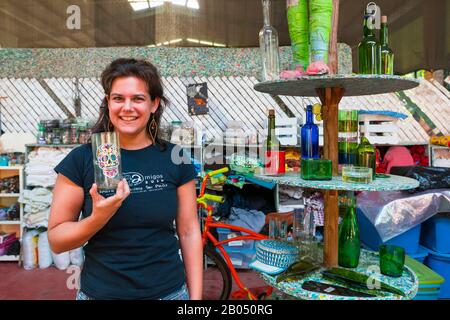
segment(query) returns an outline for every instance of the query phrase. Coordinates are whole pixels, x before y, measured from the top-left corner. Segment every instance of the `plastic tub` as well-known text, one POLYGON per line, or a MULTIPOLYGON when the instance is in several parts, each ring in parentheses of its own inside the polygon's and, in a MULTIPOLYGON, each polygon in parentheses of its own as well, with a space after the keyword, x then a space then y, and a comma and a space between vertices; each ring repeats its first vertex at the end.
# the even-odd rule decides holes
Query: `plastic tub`
POLYGON ((445 282, 441 286, 439 297, 441 299, 450 299, 450 254, 445 254, 436 252, 430 250, 428 257, 426 259, 425 264, 445 279, 445 282))
MULTIPOLYGON (((232 241, 222 245, 225 249, 229 248, 252 248, 254 245, 254 240, 240 240, 236 241, 232 241)), ((239 232, 233 231, 227 228, 217 228, 218 238, 219 241, 221 241, 238 236, 239 236, 243 235, 239 232)))
POLYGON ((357 209, 357 216, 359 224, 361 241, 366 245, 373 250, 378 251, 381 244, 386 244, 395 245, 403 247, 408 255, 417 253, 419 250, 419 245, 421 225, 420 224, 413 228, 393 238, 386 242, 382 241, 377 231, 371 222, 365 216, 360 209, 357 209))
POLYGON ((419 248, 418 252, 409 254, 410 257, 416 260, 421 263, 424 263, 425 260, 428 255, 429 251, 428 249, 422 246, 419 246, 419 248))
MULTIPOLYGON (((254 245, 253 244, 250 248, 242 247, 224 247, 225 250, 228 254, 234 267, 237 269, 249 269, 249 265, 254 258, 256 254, 256 250, 254 245)), ((222 255, 218 249, 216 249, 221 255, 222 255)))
POLYGON ((412 258, 407 256, 405 261, 405 265, 409 267, 417 276, 419 281, 419 286, 417 294, 413 300, 437 300, 439 296, 442 283, 444 282, 444 279, 438 274, 423 264, 412 258))
POLYGON ((423 223, 422 226, 421 238, 420 240, 421 244, 437 252, 442 253, 450 253, 450 217, 434 216, 423 223))

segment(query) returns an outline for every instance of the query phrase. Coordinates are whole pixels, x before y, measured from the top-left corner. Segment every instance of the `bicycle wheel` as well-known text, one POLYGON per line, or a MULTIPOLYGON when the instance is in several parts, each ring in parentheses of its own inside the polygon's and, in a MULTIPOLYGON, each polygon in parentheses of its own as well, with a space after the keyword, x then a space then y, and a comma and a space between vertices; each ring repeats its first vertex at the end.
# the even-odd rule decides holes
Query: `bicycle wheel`
POLYGON ((204 249, 204 261, 203 284, 203 300, 227 300, 230 295, 232 287, 232 279, 230 271, 225 261, 220 254, 216 251, 214 247, 207 245, 204 249))

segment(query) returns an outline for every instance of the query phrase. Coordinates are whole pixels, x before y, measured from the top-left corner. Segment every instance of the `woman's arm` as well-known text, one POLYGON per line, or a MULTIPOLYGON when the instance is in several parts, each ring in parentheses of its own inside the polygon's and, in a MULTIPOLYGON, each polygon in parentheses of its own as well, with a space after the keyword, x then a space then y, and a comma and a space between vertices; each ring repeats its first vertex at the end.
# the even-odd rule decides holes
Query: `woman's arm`
POLYGON ((48 239, 53 252, 58 253, 65 252, 79 247, 83 245, 105 225, 118 209, 123 201, 129 194, 129 190, 128 185, 125 180, 120 182, 115 195, 106 199, 99 195, 95 183, 91 188, 90 193, 93 199, 93 208, 90 216, 82 220, 78 221, 79 216, 84 200, 84 190, 62 174, 58 174, 54 190, 48 225, 48 239))
POLYGON ((178 209, 176 221, 177 232, 179 237, 182 255, 185 268, 190 299, 194 300, 198 300, 202 298, 203 274, 203 249, 200 228, 197 215, 195 181, 191 181, 177 188, 178 204, 178 209))

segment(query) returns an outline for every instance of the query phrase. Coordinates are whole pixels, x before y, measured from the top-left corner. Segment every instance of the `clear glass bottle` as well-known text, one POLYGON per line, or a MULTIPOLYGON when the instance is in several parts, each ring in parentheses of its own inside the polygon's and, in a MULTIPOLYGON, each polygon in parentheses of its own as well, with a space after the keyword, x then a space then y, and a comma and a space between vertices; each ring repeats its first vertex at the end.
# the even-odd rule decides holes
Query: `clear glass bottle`
POLYGON ((354 200, 353 203, 345 208, 345 214, 342 222, 339 227, 338 262, 339 266, 347 268, 355 268, 359 265, 360 251, 361 249, 359 225, 358 224, 356 212, 356 204, 354 200))
POLYGON ((271 81, 279 79, 280 70, 279 53, 279 46, 278 33, 276 29, 270 24, 270 12, 271 0, 262 0, 264 20, 264 25, 259 34, 259 40, 261 53, 262 63, 262 81, 271 81))
POLYGON ((374 29, 369 22, 373 16, 366 12, 364 19, 364 26, 363 33, 364 35, 362 41, 359 43, 358 48, 359 74, 381 74, 381 47, 375 36, 374 29))
POLYGON ((389 48, 389 37, 387 20, 387 16, 382 16, 381 19, 380 41, 381 47, 381 73, 383 74, 394 75, 394 55, 393 51, 389 48))
POLYGON ((313 118, 312 106, 308 104, 306 112, 306 123, 302 126, 301 131, 301 143, 302 159, 312 159, 310 158, 316 159, 320 158, 319 153, 319 133, 318 126, 314 123, 313 118))

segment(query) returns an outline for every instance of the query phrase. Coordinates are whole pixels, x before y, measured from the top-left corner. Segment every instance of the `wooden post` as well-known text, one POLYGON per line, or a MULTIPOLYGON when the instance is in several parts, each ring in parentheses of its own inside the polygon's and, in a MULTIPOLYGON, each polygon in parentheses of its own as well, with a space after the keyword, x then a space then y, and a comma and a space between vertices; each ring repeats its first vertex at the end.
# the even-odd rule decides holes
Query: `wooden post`
POLYGON ((344 88, 325 88, 316 90, 322 104, 322 116, 324 123, 324 158, 327 159, 332 160, 333 176, 338 176, 338 105, 344 93, 344 88))
MULTIPOLYGON (((322 114, 324 122, 324 158, 332 160, 333 172, 333 176, 338 176, 338 115, 339 103, 344 93, 344 88, 324 88, 322 89, 317 89, 317 93, 322 103, 322 114)), ((327 267, 333 267, 338 265, 338 220, 339 216, 338 203, 338 192, 335 190, 326 190, 324 194, 324 215, 325 219, 324 224, 324 265, 327 267)))
POLYGON ((330 74, 338 74, 338 45, 337 47, 338 39, 338 33, 339 11, 339 0, 333 0, 333 7, 332 26, 329 45, 329 58, 328 65, 330 69, 330 74))
POLYGON ((339 219, 338 196, 338 190, 326 190, 324 193, 324 250, 323 254, 324 258, 324 267, 336 267, 338 264, 338 225, 339 219))

